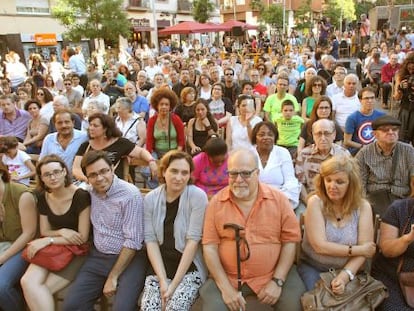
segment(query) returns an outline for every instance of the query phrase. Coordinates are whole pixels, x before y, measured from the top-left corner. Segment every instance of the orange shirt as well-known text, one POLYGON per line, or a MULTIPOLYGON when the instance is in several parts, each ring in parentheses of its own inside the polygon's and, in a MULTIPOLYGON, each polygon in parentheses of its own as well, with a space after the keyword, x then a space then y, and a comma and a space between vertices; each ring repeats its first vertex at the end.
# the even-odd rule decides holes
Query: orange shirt
MULTIPOLYGON (((217 244, 220 259, 224 269, 233 287, 237 288, 237 261, 235 241, 235 231, 231 229, 223 229, 224 224, 231 223, 242 225, 246 229, 241 232, 241 236, 247 240, 250 248, 250 258, 241 263, 241 269, 242 283, 247 283, 256 293, 271 280, 279 258, 282 243, 289 242, 299 242, 301 238, 299 224, 286 196, 279 191, 259 182, 258 196, 255 204, 246 219, 233 200, 228 187, 224 188, 212 198, 206 211, 203 234, 202 244, 217 244)), ((246 255, 246 249, 241 241, 241 258, 246 255)))

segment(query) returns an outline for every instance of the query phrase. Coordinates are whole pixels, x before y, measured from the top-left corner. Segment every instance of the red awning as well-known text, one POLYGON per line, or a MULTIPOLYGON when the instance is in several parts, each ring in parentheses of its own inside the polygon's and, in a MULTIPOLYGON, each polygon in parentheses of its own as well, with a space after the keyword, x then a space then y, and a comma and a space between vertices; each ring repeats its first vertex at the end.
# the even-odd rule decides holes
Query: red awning
POLYGON ((214 32, 223 30, 221 26, 221 25, 210 24, 208 23, 204 24, 193 21, 186 21, 188 22, 183 22, 173 26, 165 28, 165 29, 159 31, 160 34, 166 34, 164 35, 175 34, 184 34, 197 33, 214 32))
POLYGON ((245 23, 240 21, 234 20, 229 20, 221 24, 225 31, 231 31, 233 27, 240 27, 244 30, 256 30, 257 28, 257 26, 245 23))

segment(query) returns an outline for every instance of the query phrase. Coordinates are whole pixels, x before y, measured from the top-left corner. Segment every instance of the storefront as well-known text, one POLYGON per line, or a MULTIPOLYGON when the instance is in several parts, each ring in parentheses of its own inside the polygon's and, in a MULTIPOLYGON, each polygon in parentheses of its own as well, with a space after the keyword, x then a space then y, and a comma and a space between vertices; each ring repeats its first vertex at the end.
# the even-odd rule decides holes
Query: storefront
POLYGON ((148 44, 150 46, 152 41, 151 40, 151 33, 154 29, 150 26, 150 20, 145 18, 138 18, 140 19, 131 18, 130 20, 132 28, 132 42, 134 46, 142 48, 144 44, 148 44))
POLYGON ((29 61, 31 54, 40 54, 44 61, 50 61, 50 54, 56 54, 59 61, 61 61, 62 42, 62 38, 61 34, 49 33, 44 33, 40 34, 21 34, 21 40, 23 49, 25 64, 29 67, 30 62, 29 61))

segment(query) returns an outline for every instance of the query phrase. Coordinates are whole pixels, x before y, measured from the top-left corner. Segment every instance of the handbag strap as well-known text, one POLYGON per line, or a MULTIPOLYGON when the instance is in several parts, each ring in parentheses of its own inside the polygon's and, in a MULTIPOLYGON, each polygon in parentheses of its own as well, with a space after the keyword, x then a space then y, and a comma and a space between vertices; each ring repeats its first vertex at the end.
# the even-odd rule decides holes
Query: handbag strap
MULTIPOLYGON (((410 213, 410 214, 404 227, 401 233, 401 237, 404 234, 407 228, 411 221, 411 219, 413 215, 414 211, 414 207, 412 207, 410 213)), ((404 259, 404 255, 402 253, 397 270, 397 276, 399 272, 400 273, 402 268, 404 259)), ((409 206, 408 206, 410 199, 406 199, 406 208, 408 209, 409 206)))
POLYGON ((392 177, 391 183, 389 184, 391 189, 391 187, 394 183, 396 179, 396 171, 398 155, 398 142, 395 147, 395 149, 392 155, 392 166, 391 170, 393 174, 392 177))

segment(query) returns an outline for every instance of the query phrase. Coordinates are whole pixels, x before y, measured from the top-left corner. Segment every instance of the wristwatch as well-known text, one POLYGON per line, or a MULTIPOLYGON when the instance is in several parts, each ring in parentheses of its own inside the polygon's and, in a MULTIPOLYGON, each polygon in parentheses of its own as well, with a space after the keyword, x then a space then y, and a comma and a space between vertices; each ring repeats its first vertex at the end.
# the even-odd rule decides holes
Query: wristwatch
POLYGON ((351 281, 355 278, 355 276, 350 269, 344 268, 343 271, 348 274, 350 282, 351 281))
POLYGON ((273 281, 275 282, 277 286, 282 287, 283 287, 284 283, 285 282, 281 279, 273 277, 272 280, 273 281))
POLYGON ((52 237, 49 238, 49 244, 51 244, 49 245, 54 244, 54 238, 52 237))

